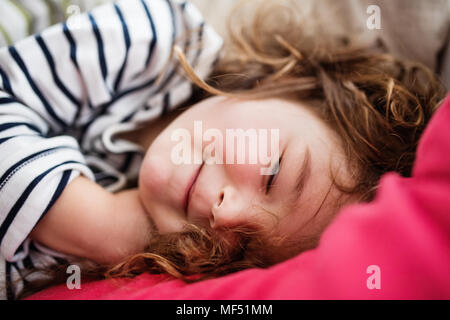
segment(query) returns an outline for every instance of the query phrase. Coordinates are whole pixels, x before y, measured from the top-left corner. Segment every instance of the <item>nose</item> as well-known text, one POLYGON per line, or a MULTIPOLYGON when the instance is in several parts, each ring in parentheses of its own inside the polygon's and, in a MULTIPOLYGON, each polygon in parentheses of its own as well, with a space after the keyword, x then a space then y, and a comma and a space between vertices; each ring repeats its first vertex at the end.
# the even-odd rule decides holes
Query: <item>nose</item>
POLYGON ((211 212, 210 223, 212 228, 227 227, 232 227, 237 226, 245 222, 246 212, 249 209, 248 204, 245 200, 245 196, 235 188, 231 186, 227 186, 222 188, 218 194, 216 202, 212 205, 211 212))

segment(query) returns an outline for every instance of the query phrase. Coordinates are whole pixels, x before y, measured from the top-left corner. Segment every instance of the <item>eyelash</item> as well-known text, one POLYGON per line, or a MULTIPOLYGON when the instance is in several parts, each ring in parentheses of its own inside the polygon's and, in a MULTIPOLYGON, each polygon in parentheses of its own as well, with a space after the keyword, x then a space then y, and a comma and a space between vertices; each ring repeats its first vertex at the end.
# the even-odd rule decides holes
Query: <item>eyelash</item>
POLYGON ((281 161, 281 157, 278 162, 278 165, 274 167, 274 172, 276 168, 277 169, 277 173, 271 174, 267 181, 266 186, 266 188, 265 193, 267 194, 269 193, 273 183, 273 181, 277 175, 279 171, 281 161))

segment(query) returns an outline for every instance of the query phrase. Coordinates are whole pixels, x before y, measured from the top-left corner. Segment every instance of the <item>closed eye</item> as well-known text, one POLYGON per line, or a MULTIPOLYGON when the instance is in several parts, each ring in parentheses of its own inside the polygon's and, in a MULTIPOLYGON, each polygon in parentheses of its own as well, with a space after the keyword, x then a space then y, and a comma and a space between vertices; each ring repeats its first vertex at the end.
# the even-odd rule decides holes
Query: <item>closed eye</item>
POLYGON ((274 179, 278 176, 281 160, 282 159, 281 156, 279 160, 272 170, 272 172, 267 180, 266 185, 265 192, 267 195, 270 191, 274 181, 276 180, 274 179))

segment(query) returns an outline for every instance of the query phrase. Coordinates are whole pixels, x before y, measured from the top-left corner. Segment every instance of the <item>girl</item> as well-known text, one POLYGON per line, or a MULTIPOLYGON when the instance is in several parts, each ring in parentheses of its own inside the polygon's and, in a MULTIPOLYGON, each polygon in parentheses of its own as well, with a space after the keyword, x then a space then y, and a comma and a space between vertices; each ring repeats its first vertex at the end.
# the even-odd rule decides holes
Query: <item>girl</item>
MULTIPOLYGON (((250 267, 267 267, 317 245, 320 235, 343 205, 371 200, 381 174, 394 170, 406 176, 410 174, 417 140, 443 96, 443 90, 435 76, 423 66, 397 60, 375 48, 371 50, 356 49, 347 42, 318 33, 306 34, 306 22, 300 21, 290 6, 261 6, 249 26, 232 23, 231 40, 224 55, 218 56, 223 43, 189 2, 126 0, 97 8, 0 51, 0 74, 2 79, 0 147, 2 151, 0 184, 1 218, 0 238, 2 254, 5 258, 8 295, 13 297, 23 288, 23 295, 42 286, 38 281, 43 274, 31 273, 33 282, 26 282, 29 269, 50 271, 50 281, 57 282, 67 274, 57 267, 84 258, 97 264, 83 267, 81 275, 93 278, 131 276, 144 272, 166 273, 190 281, 189 275, 201 275, 200 279, 220 275, 250 267), (226 137, 227 130, 279 130, 278 152, 270 152, 270 165, 249 162, 220 164, 209 161, 220 153, 223 158, 235 151, 233 146, 191 141, 185 146, 201 162, 174 163, 174 132, 181 130, 195 137, 195 122, 226 137), (212 96, 191 95, 191 82, 185 78, 170 54, 175 54, 190 79, 212 96), (181 114, 168 112, 183 103, 191 107, 181 114), (211 71, 212 85, 203 81, 211 71), (151 122, 162 115, 161 122, 151 122), (260 174, 266 168, 270 174, 260 174)), ((261 148, 271 150, 263 138, 261 148)))

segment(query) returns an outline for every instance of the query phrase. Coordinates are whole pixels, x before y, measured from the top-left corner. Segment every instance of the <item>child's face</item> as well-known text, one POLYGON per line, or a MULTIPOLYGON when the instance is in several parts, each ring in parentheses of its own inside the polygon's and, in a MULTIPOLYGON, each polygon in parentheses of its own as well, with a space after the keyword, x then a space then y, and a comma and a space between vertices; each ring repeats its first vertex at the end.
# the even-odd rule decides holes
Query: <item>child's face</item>
MULTIPOLYGON (((348 181, 348 170, 336 135, 304 106, 277 98, 261 100, 240 100, 221 97, 213 97, 191 107, 172 122, 155 140, 148 150, 142 164, 139 180, 139 194, 146 209, 160 233, 180 232, 187 222, 206 227, 219 228, 258 223, 266 230, 294 239, 318 234, 329 222, 338 209, 337 198, 340 194, 332 183, 331 168, 340 181, 348 181), (242 152, 244 164, 237 163, 237 157, 226 159, 233 152, 226 129, 255 130, 257 142, 252 150, 249 138, 242 152), (215 134, 217 140, 222 136, 223 140, 222 157, 218 146, 216 153, 208 151, 202 161, 202 155, 208 145, 213 146, 212 142, 201 135, 212 131, 207 129, 216 129, 215 134), (179 133, 192 136, 184 150, 188 156, 183 164, 176 164, 176 155, 182 156, 180 135, 175 141, 170 138, 179 133), (273 177, 262 174, 261 168, 276 169, 279 155, 281 159, 278 173, 273 177), (256 151, 272 157, 272 164, 261 164, 262 159, 256 151), (205 163, 212 155, 217 157, 215 163, 205 163), (279 140, 275 134, 271 135, 271 129, 279 129, 279 140), (257 158, 256 163, 251 163, 251 153, 257 158), (216 162, 219 157, 223 160, 221 165, 216 162), (201 121, 201 130, 198 122, 194 126, 194 121, 201 121), (267 136, 259 134, 267 130, 267 136), (278 155, 273 143, 279 148, 278 155)), ((235 154, 239 155, 239 150, 234 150, 235 154)))

